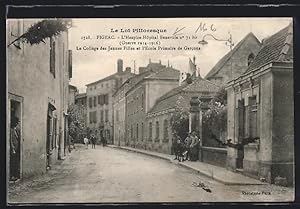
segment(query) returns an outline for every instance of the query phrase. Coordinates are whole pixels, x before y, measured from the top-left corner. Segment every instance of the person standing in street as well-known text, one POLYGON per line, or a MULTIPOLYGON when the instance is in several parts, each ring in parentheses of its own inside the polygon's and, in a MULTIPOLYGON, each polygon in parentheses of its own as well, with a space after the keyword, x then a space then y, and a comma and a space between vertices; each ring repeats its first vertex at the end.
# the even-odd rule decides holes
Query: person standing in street
POLYGON ((103 148, 105 145, 105 139, 103 135, 99 136, 101 137, 101 141, 103 148))
POLYGON ((188 135, 185 140, 186 155, 186 159, 184 160, 190 160, 190 152, 191 138, 191 133, 188 133, 188 135))
POLYGON ((192 132, 191 137, 190 153, 191 154, 190 157, 191 161, 196 161, 198 160, 199 148, 199 144, 200 142, 195 132, 192 132))
POLYGON ((85 136, 84 139, 84 143, 86 147, 87 150, 88 148, 89 138, 88 140, 87 136, 85 136))
POLYGON ((92 145, 92 150, 94 148, 95 150, 96 140, 97 140, 95 135, 92 135, 91 141, 92 145))
POLYGON ((19 118, 15 117, 14 116, 11 123, 10 134, 10 180, 15 181, 19 178, 19 174, 20 172, 19 168, 18 163, 20 159, 20 125, 19 118))

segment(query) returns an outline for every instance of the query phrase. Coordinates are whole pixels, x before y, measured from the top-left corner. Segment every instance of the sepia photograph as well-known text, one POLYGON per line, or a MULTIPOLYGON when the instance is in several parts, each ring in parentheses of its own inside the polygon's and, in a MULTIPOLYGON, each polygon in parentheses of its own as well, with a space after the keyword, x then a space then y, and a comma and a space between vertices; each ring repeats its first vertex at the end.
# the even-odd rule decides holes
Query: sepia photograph
POLYGON ((282 17, 186 18, 6 18, 6 84, 7 88, 6 107, 6 161, 7 205, 42 204, 54 203, 59 204, 147 203, 258 202, 268 203, 279 202, 289 203, 295 201, 294 112, 293 40, 293 18, 282 17))

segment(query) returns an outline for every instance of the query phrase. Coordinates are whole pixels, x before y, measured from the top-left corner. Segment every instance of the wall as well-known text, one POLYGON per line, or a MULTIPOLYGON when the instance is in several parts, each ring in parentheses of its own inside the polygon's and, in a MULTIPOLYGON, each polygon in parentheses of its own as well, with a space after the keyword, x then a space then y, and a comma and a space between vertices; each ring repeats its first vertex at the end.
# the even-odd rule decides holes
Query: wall
MULTIPOLYGON (((235 138, 235 95, 234 89, 235 88, 231 87, 227 90, 227 129, 228 139, 230 139, 234 140, 235 138)), ((236 168, 236 163, 237 153, 235 149, 228 147, 227 150, 227 167, 230 169, 235 170, 236 168)))
MULTIPOLYGON (((7 48, 7 81, 8 93, 23 97, 23 118, 22 123, 23 127, 22 138, 22 158, 23 168, 22 172, 24 178, 43 173, 46 171, 46 145, 47 129, 46 125, 47 117, 48 103, 51 102, 55 105, 56 109, 54 112, 58 120, 57 129, 57 143, 53 152, 52 159, 55 163, 58 157, 58 150, 59 144, 62 151, 64 147, 63 139, 60 144, 58 138, 64 138, 64 130, 63 111, 66 111, 68 99, 68 81, 67 56, 64 56, 64 61, 62 54, 67 55, 68 46, 67 42, 68 38, 67 32, 56 38, 56 77, 50 71, 50 46, 49 39, 46 40, 46 44, 42 43, 37 45, 32 45, 24 43, 20 43, 21 50, 12 45, 7 48)), ((15 39, 10 34, 18 35, 16 28, 18 24, 16 20, 7 20, 7 42, 9 43, 15 39)), ((21 35, 30 26, 39 20, 19 20, 22 30, 21 35)))
POLYGON ((154 151, 167 154, 171 154, 172 142, 172 140, 173 136, 171 127, 170 120, 172 116, 172 111, 171 112, 162 114, 150 116, 147 117, 147 129, 145 130, 147 133, 146 149, 153 151, 154 151), (164 121, 167 120, 168 122, 168 137, 164 139, 164 121), (159 137, 157 140, 156 135, 156 124, 157 120, 159 123, 159 137), (150 121, 152 124, 152 139, 149 138, 149 125, 150 121))
POLYGON ((222 167, 226 167, 227 151, 227 149, 225 148, 221 148, 207 147, 203 147, 201 148, 202 152, 202 156, 203 162, 215 165, 222 167))
POLYGON ((126 110, 127 140, 129 143, 129 145, 135 147, 144 141, 145 135, 142 131, 142 122, 144 125, 144 130, 145 128, 146 117, 145 106, 146 100, 145 84, 142 82, 136 86, 126 94, 126 110), (137 132, 137 124, 138 126, 138 135, 137 132))
POLYGON ((114 108, 114 144, 116 145, 125 146, 126 144, 125 137, 126 137, 125 133, 126 134, 125 130, 126 130, 125 122, 126 112, 126 100, 125 93, 128 87, 129 86, 125 84, 113 97, 114 97, 113 110, 114 108), (119 118, 117 118, 117 112, 119 112, 119 118))
POLYGON ((273 106, 272 145, 272 183, 277 176, 288 178, 287 179, 289 184, 292 185, 294 181, 294 105, 293 82, 293 73, 292 69, 274 69, 273 74, 273 106))
POLYGON ((219 72, 211 77, 207 78, 209 80, 213 82, 218 85, 224 85, 230 80, 233 78, 237 78, 238 77, 243 73, 244 73, 247 68, 248 64, 248 57, 252 52, 255 56, 257 54, 260 48, 260 44, 257 41, 253 36, 249 36, 239 48, 231 57, 225 64, 219 72))
POLYGON ((260 112, 260 144, 258 156, 259 156, 260 166, 259 175, 265 178, 270 182, 271 180, 271 170, 272 150, 272 127, 273 115, 272 104, 274 103, 273 99, 273 95, 272 74, 268 73, 261 76, 260 87, 260 99, 261 97, 260 107, 261 111, 260 112))
POLYGON ((159 98, 171 90, 177 87, 178 87, 179 84, 177 80, 148 80, 146 83, 146 112, 150 111, 151 109, 154 105, 158 98, 159 98))

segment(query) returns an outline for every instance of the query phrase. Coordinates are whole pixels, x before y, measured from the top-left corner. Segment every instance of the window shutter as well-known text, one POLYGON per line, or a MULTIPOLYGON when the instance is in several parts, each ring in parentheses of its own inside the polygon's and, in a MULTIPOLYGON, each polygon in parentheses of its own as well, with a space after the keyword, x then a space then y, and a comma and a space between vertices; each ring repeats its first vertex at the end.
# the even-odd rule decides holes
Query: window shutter
POLYGON ((100 105, 103 105, 104 103, 104 95, 100 95, 100 105))
POLYGON ((90 97, 89 100, 89 106, 91 109, 92 105, 92 97, 90 97))
POLYGON ((68 50, 68 64, 69 78, 70 80, 72 77, 72 50, 68 50))
POLYGON ((50 38, 50 71, 54 76, 55 78, 55 49, 56 45, 54 40, 52 39, 54 38, 50 38))
POLYGON ((94 123, 97 123, 97 111, 95 111, 94 114, 94 123))
POLYGON ((89 112, 89 122, 92 123, 93 121, 93 117, 92 119, 93 115, 92 117, 92 112, 89 112))

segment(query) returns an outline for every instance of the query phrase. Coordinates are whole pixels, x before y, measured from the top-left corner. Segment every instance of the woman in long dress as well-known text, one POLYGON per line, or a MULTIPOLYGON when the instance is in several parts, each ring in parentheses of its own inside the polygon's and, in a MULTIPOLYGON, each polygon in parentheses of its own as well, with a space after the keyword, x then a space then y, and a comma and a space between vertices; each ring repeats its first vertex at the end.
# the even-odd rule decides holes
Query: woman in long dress
POLYGON ((191 161, 196 161, 198 160, 199 150, 199 141, 198 137, 197 137, 195 132, 194 131, 191 135, 191 143, 190 147, 191 161))

